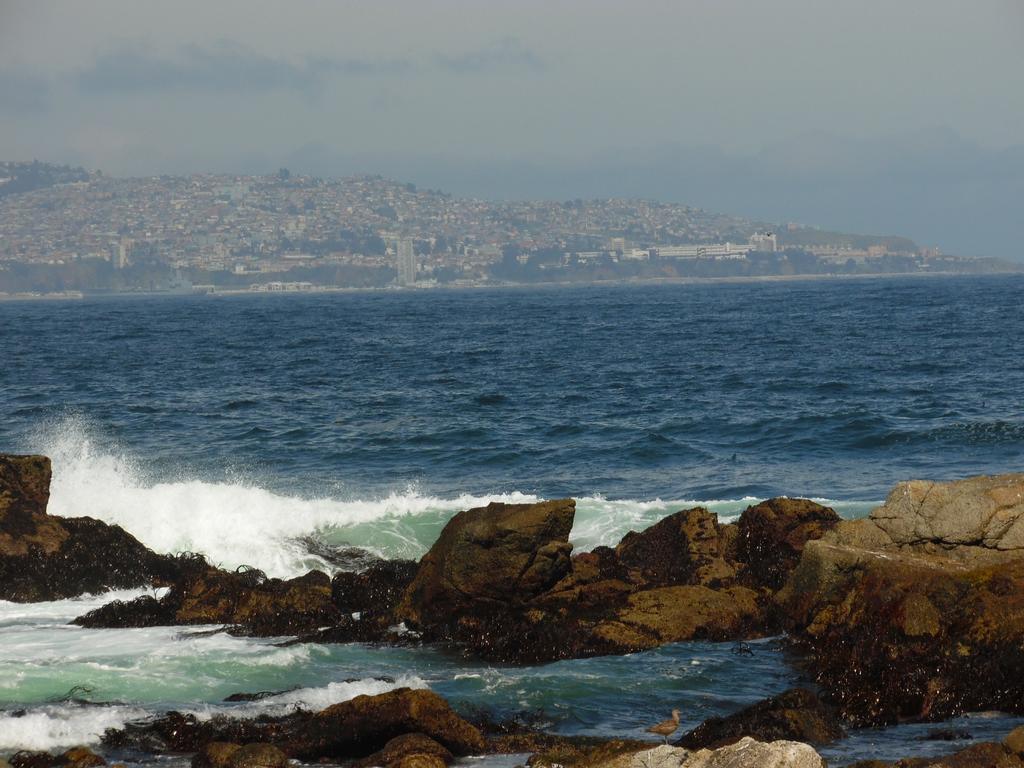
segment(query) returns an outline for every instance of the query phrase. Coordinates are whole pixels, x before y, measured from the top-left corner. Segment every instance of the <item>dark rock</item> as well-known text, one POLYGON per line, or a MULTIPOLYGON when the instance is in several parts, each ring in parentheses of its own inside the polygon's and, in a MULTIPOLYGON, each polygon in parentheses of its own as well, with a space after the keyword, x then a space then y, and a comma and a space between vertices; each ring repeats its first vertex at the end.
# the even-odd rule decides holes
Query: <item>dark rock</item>
POLYGON ((807 541, 820 538, 840 522, 840 518, 833 510, 806 499, 775 498, 745 509, 737 524, 736 558, 746 564, 744 575, 746 582, 777 591, 784 583, 786 578, 796 565, 807 541))
POLYGON ((148 595, 129 601, 113 600, 73 620, 73 624, 88 628, 132 628, 174 625, 175 612, 173 606, 148 595))
POLYGON ((10 758, 9 762, 12 768, 95 768, 106 765, 106 761, 101 757, 88 748, 80 746, 69 749, 60 755, 56 755, 43 751, 22 751, 15 754, 10 758))
POLYGON ((755 704, 726 717, 712 717, 682 737, 676 744, 689 749, 716 748, 734 743, 747 736, 763 742, 782 740, 798 741, 821 745, 843 738, 845 734, 835 714, 821 702, 812 691, 796 688, 755 704))
POLYGON ((1024 759, 1007 749, 1004 745, 988 742, 983 742, 968 747, 955 753, 939 757, 921 758, 904 758, 893 763, 871 760, 853 763, 848 768, 1024 768, 1024 759))
POLYGON ((332 602, 343 613, 364 612, 391 613, 413 579, 418 569, 417 562, 406 560, 379 560, 360 572, 345 571, 336 573, 331 583, 332 593, 332 602))
POLYGON ((924 741, 958 741, 969 740, 973 738, 972 734, 966 731, 946 728, 947 729, 932 729, 924 736, 920 738, 924 741))
POLYGON ((397 610, 397 616, 415 628, 438 628, 457 623, 459 619, 523 604, 553 586, 571 570, 569 535, 574 517, 575 502, 569 499, 532 504, 510 505, 496 503, 458 513, 448 522, 437 541, 421 561, 415 577, 405 593, 397 610))
POLYGON ((665 518, 641 532, 629 532, 615 549, 619 564, 626 569, 631 582, 651 587, 699 584, 715 586, 728 586, 735 578, 735 568, 727 560, 729 537, 724 535, 716 514, 700 507, 678 512, 665 518))
POLYGON ((443 745, 455 755, 480 754, 486 747, 481 732, 454 713, 444 699, 429 690, 399 689, 376 696, 358 696, 351 700, 328 707, 300 725, 292 735, 285 748, 289 754, 303 760, 310 760, 325 757, 341 758, 367 755, 379 750, 396 737, 411 733, 423 734, 443 745))
POLYGON ((1024 713, 1024 558, 976 568, 959 559, 918 554, 896 549, 880 551, 835 545, 822 540, 808 542, 799 564, 777 597, 796 645, 808 654, 808 665, 823 688, 825 697, 838 706, 841 716, 859 725, 888 724, 908 719, 941 720, 968 711, 991 710, 1024 713))
POLYGON ((330 577, 319 571, 312 571, 303 576, 288 580, 270 579, 255 569, 242 569, 232 572, 207 567, 183 578, 159 601, 146 596, 127 603, 117 602, 103 606, 75 619, 74 623, 91 627, 119 627, 169 625, 228 624, 238 626, 237 634, 252 636, 283 636, 314 632, 342 621, 343 617, 331 601, 330 577))
POLYGON ((251 693, 241 692, 230 694, 222 700, 226 703, 249 702, 258 701, 286 693, 295 689, 286 689, 278 691, 263 691, 251 693))
POLYGON ((34 751, 24 750, 16 753, 10 757, 8 761, 13 768, 52 768, 57 765, 58 760, 57 757, 45 751, 34 751))
POLYGON ((145 722, 126 725, 123 729, 106 731, 102 743, 111 748, 132 749, 153 753, 197 752, 213 742, 272 744, 288 756, 306 761, 351 759, 364 757, 380 750, 392 739, 410 733, 424 734, 457 755, 480 754, 486 749, 486 743, 480 731, 457 715, 441 697, 429 691, 404 688, 375 696, 360 696, 315 713, 300 710, 280 717, 233 718, 221 715, 204 720, 176 712, 145 722))
POLYGON ((180 576, 180 563, 173 558, 155 554, 122 529, 90 518, 59 518, 46 514, 51 473, 50 460, 41 456, 17 456, 0 454, 0 599, 21 602, 52 600, 122 588, 169 584, 180 576))

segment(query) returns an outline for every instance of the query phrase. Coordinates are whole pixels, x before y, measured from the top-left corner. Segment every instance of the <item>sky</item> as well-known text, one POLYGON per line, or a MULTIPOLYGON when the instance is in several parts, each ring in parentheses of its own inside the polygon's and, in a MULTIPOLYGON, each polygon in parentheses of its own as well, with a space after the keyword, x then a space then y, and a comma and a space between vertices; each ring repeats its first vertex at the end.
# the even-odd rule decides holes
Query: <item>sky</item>
POLYGON ((674 2, 379 0, 375 2, 149 2, 145 0, 0 0, 0 158, 70 162, 117 175, 208 172, 263 173, 282 167, 323 176, 377 173, 458 194, 496 199, 630 196, 666 200, 767 220, 881 234, 903 234, 947 252, 1024 259, 1017 231, 1024 201, 1024 0, 678 0, 674 2))

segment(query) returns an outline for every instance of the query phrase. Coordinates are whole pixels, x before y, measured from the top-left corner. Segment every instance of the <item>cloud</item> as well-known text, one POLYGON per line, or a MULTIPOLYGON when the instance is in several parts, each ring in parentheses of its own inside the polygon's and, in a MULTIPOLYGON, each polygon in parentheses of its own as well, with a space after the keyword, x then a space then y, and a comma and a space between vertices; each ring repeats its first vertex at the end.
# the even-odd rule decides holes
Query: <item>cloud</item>
POLYGON ((0 114, 31 113, 47 112, 50 106, 50 98, 51 86, 48 79, 35 75, 24 73, 0 72, 0 114))
POLYGON ((527 47, 517 38, 505 37, 486 47, 456 55, 438 54, 434 57, 434 62, 442 69, 461 74, 472 74, 500 69, 514 69, 540 71, 546 68, 546 63, 543 58, 527 47))
POLYGON ((228 41, 223 41, 211 46, 190 44, 179 47, 174 56, 168 57, 153 54, 136 45, 127 45, 99 56, 93 64, 77 73, 75 80, 79 87, 89 92, 184 91, 251 91, 297 90, 309 93, 319 91, 327 77, 337 74, 354 75, 396 74, 407 70, 410 65, 404 60, 341 59, 318 57, 308 57, 297 63, 263 54, 228 41))

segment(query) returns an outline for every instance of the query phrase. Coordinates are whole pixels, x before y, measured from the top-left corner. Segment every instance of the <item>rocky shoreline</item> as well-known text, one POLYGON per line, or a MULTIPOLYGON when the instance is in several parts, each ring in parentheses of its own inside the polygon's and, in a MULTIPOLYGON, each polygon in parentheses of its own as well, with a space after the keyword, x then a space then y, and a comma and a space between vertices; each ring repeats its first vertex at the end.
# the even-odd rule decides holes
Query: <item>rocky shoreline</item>
MULTIPOLYGON (((699 507, 677 512, 611 546, 574 554, 568 540, 576 507, 571 499, 520 505, 494 504, 456 514, 420 562, 359 559, 360 570, 314 571, 292 580, 270 579, 256 569, 220 570, 197 554, 157 555, 120 528, 87 518, 56 518, 46 513, 51 466, 45 457, 0 456, 0 599, 27 603, 119 588, 161 585, 167 594, 109 603, 74 620, 84 627, 134 627, 221 624, 234 634, 281 638, 283 643, 441 644, 478 659, 518 664, 641 651, 684 640, 743 641, 784 632, 818 691, 795 689, 729 716, 708 720, 670 746, 564 738, 524 728, 467 722, 430 691, 403 689, 282 717, 197 721, 176 713, 104 736, 105 745, 155 754, 193 754, 196 768, 245 768, 299 761, 435 768, 467 754, 532 753, 532 764, 654 768, 665 766, 824 765, 813 747, 841 738, 846 728, 939 720, 979 709, 1024 714, 1024 474, 982 477, 949 483, 901 482, 868 518, 848 521, 810 500, 779 498, 751 506, 732 524, 699 507)), ((909 758, 897 765, 1024 766, 1024 734, 1018 728, 1003 743, 976 744, 940 762, 909 758)), ((8 759, 15 768, 100 765, 104 758, 77 754, 20 753, 8 759)))

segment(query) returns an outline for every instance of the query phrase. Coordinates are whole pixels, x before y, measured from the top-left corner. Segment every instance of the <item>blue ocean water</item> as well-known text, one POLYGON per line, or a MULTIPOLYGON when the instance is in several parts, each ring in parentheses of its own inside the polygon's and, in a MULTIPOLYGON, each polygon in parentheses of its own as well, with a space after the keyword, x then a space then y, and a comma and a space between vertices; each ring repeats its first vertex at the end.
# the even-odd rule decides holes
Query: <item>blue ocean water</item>
MULTIPOLYGON (((247 563, 281 576, 324 565, 311 543, 361 545, 388 556, 421 556, 453 512, 494 499, 522 501, 567 495, 577 498, 576 549, 612 542, 681 507, 704 502, 727 520, 756 499, 782 494, 821 498, 847 517, 866 513, 897 481, 1022 470, 1024 458, 1024 276, 892 279, 217 297, 115 298, 79 301, 0 303, 0 451, 43 451, 55 460, 50 511, 115 521, 159 551, 199 550, 226 567, 247 563)), ((222 712, 222 696, 235 690, 297 690, 265 706, 319 705, 387 685, 373 677, 429 686, 466 708, 539 712, 564 732, 633 736, 680 705, 687 725, 779 692, 800 679, 774 640, 757 645, 753 660, 733 654, 731 644, 679 644, 646 654, 520 669, 485 666, 430 650, 383 650, 358 646, 273 649, 263 641, 160 630, 89 631, 64 624, 103 598, 31 607, 0 605, 0 751, 95 741, 103 728, 173 707, 222 712), (96 707, 61 702, 61 693, 84 684, 96 707)), ((859 732, 829 751, 834 764, 862 755, 899 757, 947 748, 917 741, 926 728, 859 732)), ((1001 734, 1016 720, 976 714, 965 726, 977 735, 1001 734)))

